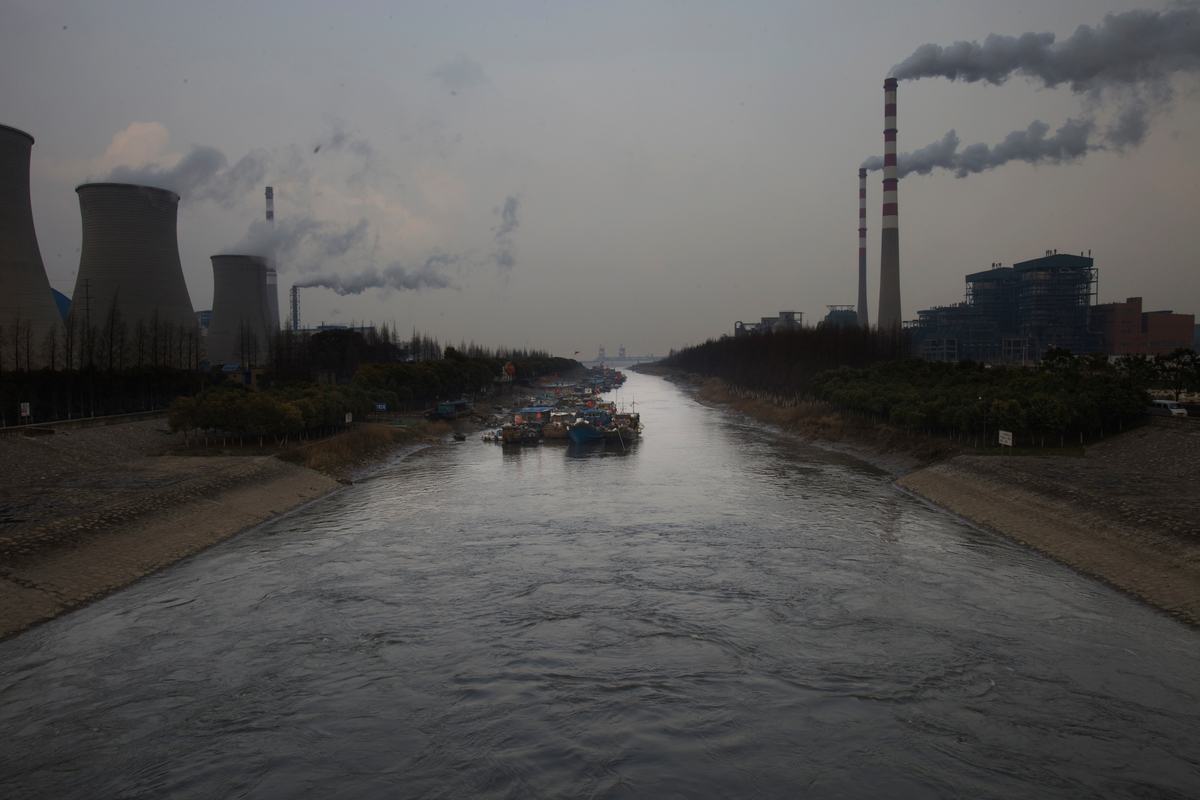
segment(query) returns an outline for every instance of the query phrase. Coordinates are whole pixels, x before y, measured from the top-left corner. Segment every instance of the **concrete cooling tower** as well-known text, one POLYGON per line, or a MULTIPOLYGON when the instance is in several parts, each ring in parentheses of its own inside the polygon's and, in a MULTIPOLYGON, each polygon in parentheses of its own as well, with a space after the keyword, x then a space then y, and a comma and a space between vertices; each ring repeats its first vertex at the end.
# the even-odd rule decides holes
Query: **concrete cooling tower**
POLYGON ((271 326, 271 330, 275 331, 280 329, 280 320, 278 300, 277 272, 274 267, 268 266, 266 270, 266 295, 270 312, 269 321, 271 326))
POLYGON ((5 369, 43 367, 42 345, 47 333, 61 320, 45 270, 36 236, 31 208, 29 174, 31 150, 34 140, 29 134, 0 124, 0 321, 6 342, 2 362, 5 369), (12 343, 15 326, 21 346, 14 348, 12 343), (18 359, 14 365, 14 349, 18 359))
POLYGON ((78 321, 96 326, 103 325, 114 299, 127 325, 132 329, 140 319, 149 326, 156 315, 160 323, 196 328, 196 318, 184 278, 178 250, 176 222, 179 196, 167 190, 129 184, 96 183, 77 186, 82 220, 82 239, 80 264, 72 300, 72 308, 78 321))
POLYGON ((207 338, 208 353, 211 363, 238 364, 245 366, 265 364, 272 330, 267 287, 267 259, 258 256, 236 255, 213 255, 212 259, 214 282, 214 292, 211 321, 207 338))

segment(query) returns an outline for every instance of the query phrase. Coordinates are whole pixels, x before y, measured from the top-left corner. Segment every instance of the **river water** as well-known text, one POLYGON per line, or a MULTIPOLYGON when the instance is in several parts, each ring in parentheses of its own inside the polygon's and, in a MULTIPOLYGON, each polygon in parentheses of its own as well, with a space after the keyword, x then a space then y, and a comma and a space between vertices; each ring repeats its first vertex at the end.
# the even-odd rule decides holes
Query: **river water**
POLYGON ((692 401, 685 391, 656 377, 632 375, 620 398, 636 401, 646 423, 645 438, 625 451, 604 446, 503 447, 473 439, 413 452, 344 490, 0 646, 0 796, 24 797, 996 797, 1195 797, 1200 790, 1200 633, 1020 547, 971 527, 897 490, 883 472, 846 456, 806 446, 692 401))

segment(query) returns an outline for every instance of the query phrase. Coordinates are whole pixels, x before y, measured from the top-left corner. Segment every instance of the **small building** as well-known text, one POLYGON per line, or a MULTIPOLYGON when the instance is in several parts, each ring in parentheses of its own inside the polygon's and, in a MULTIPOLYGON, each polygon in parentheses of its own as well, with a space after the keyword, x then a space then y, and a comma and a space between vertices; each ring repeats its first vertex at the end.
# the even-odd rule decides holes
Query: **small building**
POLYGON ((823 321, 823 325, 827 327, 834 326, 843 327, 856 327, 858 324, 858 317, 857 310, 855 305, 827 305, 829 310, 823 321))
POLYGON ((1148 312, 1142 311, 1142 297, 1128 297, 1124 303, 1115 302, 1096 305, 1091 310, 1091 329, 1101 335, 1103 352, 1107 355, 1116 356, 1131 354, 1154 355, 1165 355, 1178 348, 1192 348, 1195 343, 1195 316, 1191 314, 1176 314, 1169 310, 1148 312))

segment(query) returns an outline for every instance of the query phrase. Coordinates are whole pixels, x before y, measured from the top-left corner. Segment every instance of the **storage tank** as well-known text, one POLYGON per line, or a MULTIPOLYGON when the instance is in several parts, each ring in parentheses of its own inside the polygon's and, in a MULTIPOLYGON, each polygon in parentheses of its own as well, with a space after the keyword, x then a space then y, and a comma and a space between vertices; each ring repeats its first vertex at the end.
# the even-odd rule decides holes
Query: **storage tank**
POLYGON ((172 191, 137 185, 113 183, 94 183, 77 186, 82 220, 82 239, 80 263, 71 305, 80 324, 103 325, 114 298, 126 324, 132 329, 139 320, 149 326, 156 316, 160 324, 196 329, 196 318, 184 278, 178 250, 176 222, 179 196, 172 191))
POLYGON ((43 367, 42 346, 47 333, 61 320, 45 270, 37 240, 31 208, 29 177, 31 149, 35 140, 28 133, 0 124, 0 321, 7 344, 1 356, 4 369, 43 367), (14 325, 18 330, 21 346, 13 348, 14 325))
POLYGON ((245 255, 213 255, 211 259, 213 268, 214 290, 212 313, 207 339, 208 355, 212 364, 238 364, 244 366, 263 365, 266 361, 272 332, 271 315, 267 292, 267 258, 245 255))

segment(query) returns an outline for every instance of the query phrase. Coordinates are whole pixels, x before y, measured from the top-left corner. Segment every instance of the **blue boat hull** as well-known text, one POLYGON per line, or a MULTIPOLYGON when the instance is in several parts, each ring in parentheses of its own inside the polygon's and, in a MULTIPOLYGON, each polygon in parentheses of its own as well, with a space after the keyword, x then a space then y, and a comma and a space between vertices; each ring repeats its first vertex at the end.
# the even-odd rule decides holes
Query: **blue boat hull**
POLYGON ((568 434, 572 441, 579 443, 584 443, 590 441, 603 440, 603 433, 597 428, 590 426, 585 426, 573 425, 568 428, 568 434))

